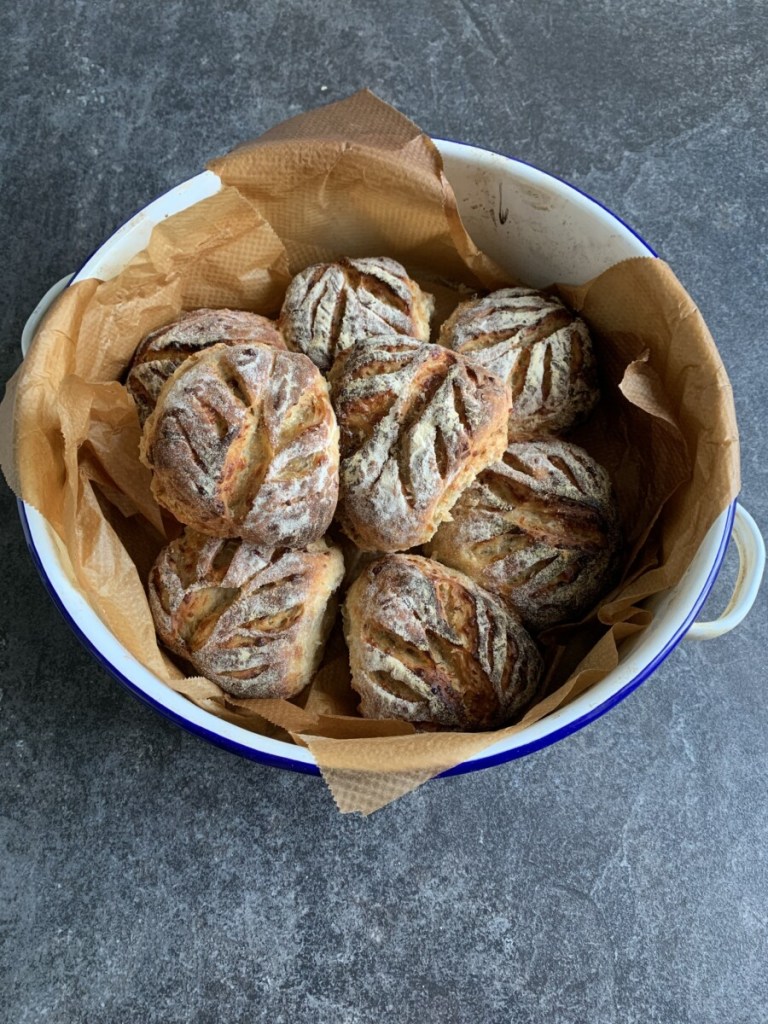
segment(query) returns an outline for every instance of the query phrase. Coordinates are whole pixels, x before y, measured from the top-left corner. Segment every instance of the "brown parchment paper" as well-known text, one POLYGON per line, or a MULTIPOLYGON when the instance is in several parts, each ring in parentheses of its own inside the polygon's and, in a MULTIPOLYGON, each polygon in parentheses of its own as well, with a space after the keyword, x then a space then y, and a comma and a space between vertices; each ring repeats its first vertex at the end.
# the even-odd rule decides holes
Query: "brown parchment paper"
POLYGON ((8 384, 0 413, 0 462, 11 488, 46 517, 57 537, 65 571, 123 645, 160 678, 199 706, 237 725, 309 747, 341 810, 368 813, 573 699, 619 664, 618 644, 647 625, 651 614, 637 603, 679 581, 711 524, 736 495, 739 485, 738 440, 730 386, 710 334, 691 299, 663 260, 637 259, 618 264, 584 286, 558 285, 555 290, 587 319, 595 335, 603 378, 603 401, 590 421, 571 436, 610 469, 618 492, 628 545, 624 580, 584 622, 553 630, 544 638, 548 672, 543 696, 516 725, 493 733, 417 733, 409 723, 369 721, 358 717, 343 641, 336 631, 315 680, 296 700, 237 700, 206 679, 188 677, 157 645, 144 587, 147 571, 162 546, 179 526, 153 502, 147 470, 138 462, 139 423, 132 403, 120 380, 141 337, 186 309, 207 305, 276 313, 291 274, 312 262, 340 255, 392 255, 440 295, 441 316, 461 297, 457 288, 489 289, 511 282, 467 237, 435 146, 414 124, 367 91, 292 119, 209 164, 225 183, 219 193, 157 225, 146 248, 110 281, 85 280, 65 290, 42 324, 24 364, 8 384))

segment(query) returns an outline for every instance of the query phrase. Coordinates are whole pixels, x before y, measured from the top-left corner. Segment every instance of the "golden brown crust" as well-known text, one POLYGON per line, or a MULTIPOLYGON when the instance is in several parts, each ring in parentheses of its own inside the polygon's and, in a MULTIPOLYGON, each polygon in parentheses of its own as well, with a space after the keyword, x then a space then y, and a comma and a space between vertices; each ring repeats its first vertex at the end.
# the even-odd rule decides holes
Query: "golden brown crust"
POLYGON ((258 314, 240 310, 203 308, 182 313, 177 319, 147 335, 137 349, 126 380, 126 386, 137 407, 140 423, 144 423, 153 410, 162 387, 183 361, 191 355, 215 344, 237 344, 256 342, 284 350, 285 343, 274 322, 258 314))
POLYGON ((334 263, 311 266, 297 275, 288 287, 279 322, 289 348, 306 353, 322 371, 328 371, 339 353, 372 336, 390 332, 428 342, 430 335, 430 320, 434 306, 433 296, 422 291, 417 283, 410 278, 402 265, 386 256, 355 259, 343 258, 334 263))
POLYGON ((481 469, 495 461, 505 449, 509 390, 500 378, 442 347, 389 336, 347 350, 338 357, 329 378, 341 436, 339 521, 350 538, 363 550, 394 551, 410 549, 429 540, 462 491, 481 469))
POLYGON ((142 440, 142 459, 154 472, 152 486, 156 499, 181 522, 214 536, 239 536, 268 549, 283 546, 301 547, 323 536, 332 519, 338 496, 338 429, 324 379, 306 356, 256 344, 235 346, 217 345, 185 360, 163 388, 154 411, 145 424, 142 440))
POLYGON ((343 559, 339 550, 319 541, 302 550, 265 551, 241 540, 214 538, 189 530, 162 550, 149 576, 149 601, 159 638, 167 647, 191 663, 196 671, 219 684, 225 691, 239 697, 292 697, 310 682, 316 670, 337 608, 333 596, 343 576, 343 559))
POLYGON ((576 621, 593 606, 612 584, 620 541, 618 512, 608 474, 580 447, 550 438, 538 441, 511 443, 500 461, 482 472, 453 508, 452 521, 441 526, 427 549, 430 556, 467 574, 517 612, 529 628, 540 630, 565 621, 576 621))
POLYGON ((401 718, 422 726, 467 730, 496 728, 509 722, 534 696, 541 676, 542 662, 535 644, 515 615, 467 577, 426 558, 410 555, 388 555, 369 566, 350 588, 344 607, 344 628, 350 654, 353 687, 361 696, 360 713, 366 717, 401 718))
POLYGON ((483 298, 461 304, 441 328, 440 343, 507 379, 511 387, 512 403, 509 419, 509 440, 562 433, 587 417, 599 399, 599 387, 591 337, 586 324, 558 300, 533 289, 519 287, 498 290, 483 298))

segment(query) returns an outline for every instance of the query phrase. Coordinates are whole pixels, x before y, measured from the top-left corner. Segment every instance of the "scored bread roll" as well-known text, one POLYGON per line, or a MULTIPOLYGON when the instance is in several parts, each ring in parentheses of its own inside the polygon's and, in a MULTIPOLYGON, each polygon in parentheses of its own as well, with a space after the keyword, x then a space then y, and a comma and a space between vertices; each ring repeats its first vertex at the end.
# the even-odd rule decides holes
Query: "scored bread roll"
POLYGON ((509 418, 509 439, 513 440, 563 432, 585 419, 599 400, 599 387, 592 341, 586 324, 557 299, 530 288, 517 287, 498 290, 483 298, 460 304, 440 330, 440 343, 498 374, 510 383, 512 400, 509 418))
POLYGON ((210 537, 188 529, 162 550, 149 576, 148 594, 156 630, 163 643, 227 692, 238 697, 292 697, 312 681, 336 612, 335 592, 343 575, 343 559, 339 550, 319 540, 301 550, 265 550, 241 540, 210 537))
POLYGON ((501 460, 482 472, 453 508, 451 522, 442 524, 427 549, 430 556, 467 574, 517 612, 529 628, 540 630, 565 621, 575 621, 592 608, 613 582, 620 542, 619 516, 609 476, 582 448, 553 438, 537 441, 510 443, 501 460))
POLYGON ((204 308, 182 313, 176 320, 148 334, 138 347, 126 379, 126 387, 136 404, 142 426, 153 410, 162 387, 184 360, 194 353, 218 343, 233 344, 257 342, 281 349, 286 347, 282 337, 274 322, 258 314, 241 310, 204 308))
POLYGON ((152 490, 157 500, 184 524, 216 536, 238 536, 267 548, 283 546, 300 547, 323 536, 332 520, 338 496, 338 429, 324 379, 308 357, 257 344, 213 347, 185 360, 160 392, 155 410, 145 424, 141 446, 142 459, 153 471, 152 490))
POLYGON ((347 535, 363 550, 394 551, 410 549, 429 540, 461 492, 483 468, 496 460, 504 450, 509 399, 508 388, 500 378, 442 347, 388 335, 348 349, 338 357, 328 379, 340 429, 341 458, 338 518, 347 535))
POLYGON ((388 555, 368 566, 350 588, 343 608, 344 630, 349 650, 353 689, 361 696, 360 712, 364 717, 405 719, 419 726, 464 730, 497 728, 509 722, 535 695, 542 671, 542 661, 534 642, 515 615, 466 576, 429 559, 412 555, 388 555))
POLYGON ((428 342, 430 335, 430 320, 434 307, 434 299, 409 277, 404 267, 393 259, 381 256, 355 259, 342 258, 336 262, 311 266, 297 275, 288 287, 279 322, 289 348, 306 353, 323 372, 330 368, 337 354, 372 336, 388 331, 428 342))

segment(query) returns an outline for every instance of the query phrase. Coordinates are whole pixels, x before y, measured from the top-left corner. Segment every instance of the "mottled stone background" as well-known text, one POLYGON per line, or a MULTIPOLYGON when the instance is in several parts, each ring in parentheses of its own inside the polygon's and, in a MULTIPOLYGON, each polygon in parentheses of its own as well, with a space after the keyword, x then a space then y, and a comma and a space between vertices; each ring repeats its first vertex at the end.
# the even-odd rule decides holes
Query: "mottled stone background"
MULTIPOLYGON (((540 754, 481 774, 429 784, 367 820, 339 816, 322 782, 247 763, 185 734, 134 701, 81 648, 50 602, 27 555, 12 495, 0 489, 5 613, 1 624, 0 1019, 11 1024, 173 1024, 265 1021, 271 1024, 505 1024, 512 1021, 557 1024, 761 1024, 768 1021, 768 713, 765 659, 768 635, 765 592, 742 627, 716 642, 683 644, 639 691, 596 724, 540 754)), ((535 5, 516 0, 199 2, 8 0, 0 9, 2 298, 0 302, 2 379, 17 366, 19 331, 40 295, 145 203, 200 169, 205 159, 297 112, 368 85, 431 133, 514 154, 570 180, 617 210, 668 260, 701 306, 732 378, 743 441, 743 500, 765 529, 768 524, 766 145, 768 29, 762 0, 559 0, 535 5)), ((732 556, 707 610, 714 615, 726 602, 736 560, 732 556)))

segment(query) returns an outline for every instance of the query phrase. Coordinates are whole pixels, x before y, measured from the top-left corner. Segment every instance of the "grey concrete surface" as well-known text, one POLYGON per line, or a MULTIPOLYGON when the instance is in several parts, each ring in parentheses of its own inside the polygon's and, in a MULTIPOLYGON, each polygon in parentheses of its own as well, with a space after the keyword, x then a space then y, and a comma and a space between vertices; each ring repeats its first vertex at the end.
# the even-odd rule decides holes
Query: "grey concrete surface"
MULTIPOLYGON (((129 696, 81 648, 52 605, 29 560, 10 491, 0 489, 4 613, 0 622, 0 794, 0 1020, 15 1024, 185 1024, 189 1022, 535 1024, 758 1024, 768 1021, 768 736, 766 592, 742 627, 716 642, 683 644, 635 695, 590 727, 540 754, 478 775, 431 783, 367 820, 339 815, 321 781, 247 763, 172 727, 129 696)), ((301 110, 369 86, 432 133, 515 154, 570 180, 614 208, 667 258, 704 312, 732 378, 743 441, 743 500, 765 530, 768 520, 766 140, 768 32, 762 0, 561 0, 533 5, 514 0, 361 3, 290 0, 240 3, 11 0, 0 7, 0 221, 5 252, 0 280, 0 377, 17 366, 20 327, 46 287, 76 266, 135 210, 201 167, 205 159, 301 110)), ((708 611, 723 607, 736 569, 731 556, 708 611)))

